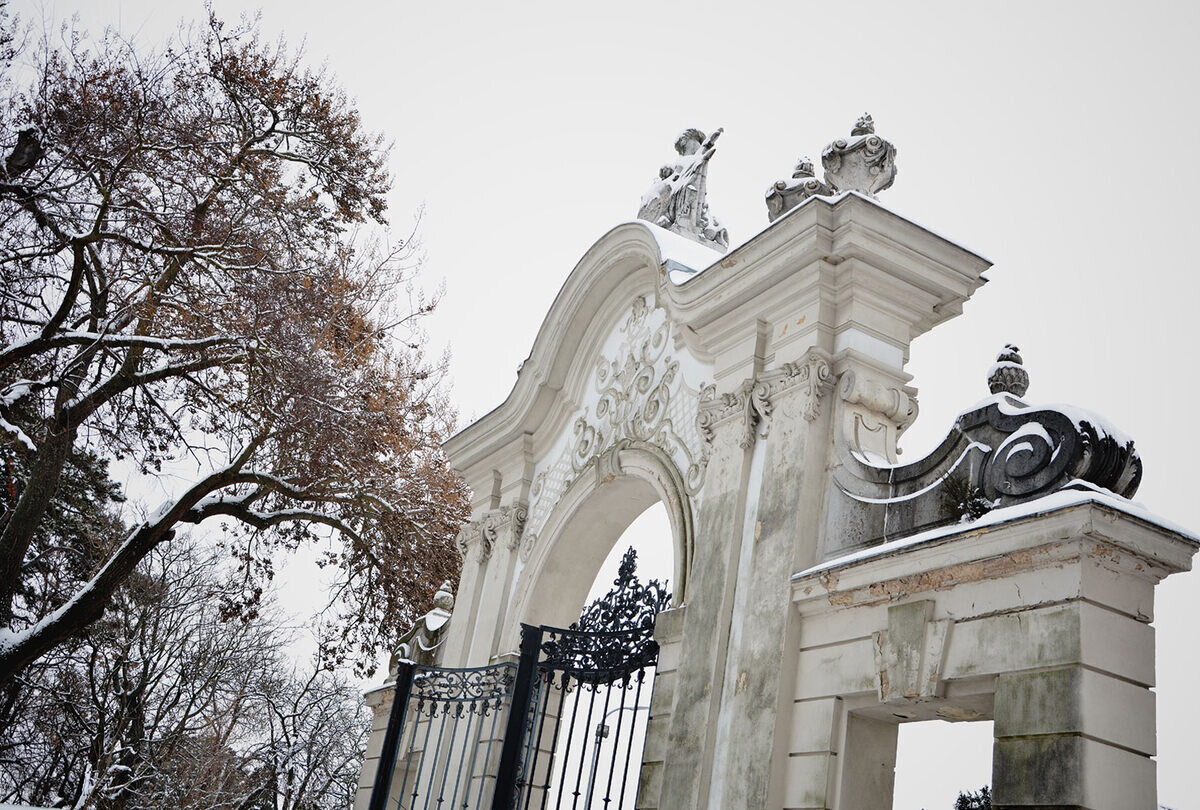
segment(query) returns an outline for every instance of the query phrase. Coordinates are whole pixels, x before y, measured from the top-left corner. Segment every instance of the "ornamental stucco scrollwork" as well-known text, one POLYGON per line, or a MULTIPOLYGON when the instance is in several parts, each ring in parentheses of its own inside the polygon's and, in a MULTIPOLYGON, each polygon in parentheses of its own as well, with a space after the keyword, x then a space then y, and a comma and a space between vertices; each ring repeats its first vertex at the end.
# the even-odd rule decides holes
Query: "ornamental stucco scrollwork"
POLYGON ((458 536, 458 545, 463 558, 467 560, 475 549, 480 561, 488 560, 501 531, 508 530, 508 547, 515 549, 519 543, 528 514, 528 508, 523 502, 487 512, 481 517, 463 527, 458 536))
POLYGON ((705 386, 701 392, 697 427, 706 444, 706 454, 711 446, 716 425, 737 415, 742 420, 738 444, 744 449, 751 447, 758 435, 766 438, 777 399, 794 392, 802 395, 801 411, 806 421, 812 422, 819 416, 821 399, 833 388, 834 378, 829 359, 823 351, 812 347, 800 361, 786 363, 752 380, 747 380, 734 392, 718 394, 714 385, 705 386))
POLYGON ((520 550, 525 560, 563 493, 578 476, 622 442, 639 442, 659 447, 683 475, 687 494, 695 494, 702 484, 708 455, 696 421, 700 392, 686 381, 680 358, 671 354, 673 325, 662 308, 652 307, 646 297, 638 296, 595 362, 590 387, 572 424, 565 445, 548 454, 547 462, 536 471, 530 492, 529 525, 520 550))

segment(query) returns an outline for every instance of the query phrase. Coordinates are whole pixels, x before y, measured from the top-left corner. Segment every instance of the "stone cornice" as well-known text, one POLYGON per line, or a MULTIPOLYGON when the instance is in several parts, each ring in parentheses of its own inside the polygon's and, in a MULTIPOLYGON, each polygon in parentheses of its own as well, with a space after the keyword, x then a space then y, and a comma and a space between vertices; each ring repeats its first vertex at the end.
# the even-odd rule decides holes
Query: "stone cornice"
MULTIPOLYGON (((1078 542, 1087 539, 1093 552, 1097 539, 1136 558, 1123 564, 1134 569, 1141 576, 1159 579, 1173 572, 1190 570, 1192 557, 1200 543, 1176 529, 1156 523, 1151 516, 1135 514, 1136 506, 1123 507, 1115 496, 1083 492, 1061 492, 1044 499, 1045 507, 1001 510, 976 522, 943 527, 831 560, 792 576, 793 601, 806 614, 853 604, 882 604, 894 600, 893 583, 903 583, 907 596, 945 588, 964 576, 987 578, 1013 566, 1057 565, 1064 559, 1078 553, 1078 542), (1069 543, 1075 550, 1060 551, 1069 543), (919 582, 911 576, 920 571, 919 582)), ((1118 558, 1109 555, 1108 564, 1120 564, 1118 558)))

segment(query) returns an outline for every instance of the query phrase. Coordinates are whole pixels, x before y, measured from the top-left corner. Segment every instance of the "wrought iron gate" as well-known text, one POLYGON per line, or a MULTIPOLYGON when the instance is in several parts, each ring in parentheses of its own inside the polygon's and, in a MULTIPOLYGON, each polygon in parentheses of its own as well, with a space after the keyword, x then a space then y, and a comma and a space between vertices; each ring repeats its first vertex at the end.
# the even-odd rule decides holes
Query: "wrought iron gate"
POLYGON ((656 614, 668 606, 670 596, 656 580, 642 585, 635 575, 636 554, 632 548, 624 555, 613 590, 591 604, 570 628, 523 625, 519 662, 469 669, 446 669, 403 664, 398 674, 395 697, 372 794, 369 810, 567 810, 632 808, 636 797, 641 745, 648 706, 659 645, 652 638, 656 614))

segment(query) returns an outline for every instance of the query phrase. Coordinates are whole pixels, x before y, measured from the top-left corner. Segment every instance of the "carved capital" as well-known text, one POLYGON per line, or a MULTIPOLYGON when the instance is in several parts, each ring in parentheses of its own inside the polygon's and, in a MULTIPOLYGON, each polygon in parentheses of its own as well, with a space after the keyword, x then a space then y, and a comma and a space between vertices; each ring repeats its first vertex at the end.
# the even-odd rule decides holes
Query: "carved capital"
POLYGON ((711 448, 716 425, 736 417, 741 419, 739 445, 744 449, 750 448, 757 437, 759 425, 763 427, 761 435, 766 437, 777 398, 787 394, 797 393, 805 395, 803 410, 804 418, 811 422, 820 415, 820 399, 833 388, 834 380, 832 369, 826 353, 814 347, 799 361, 787 363, 756 378, 744 381, 740 387, 732 393, 718 394, 714 385, 705 386, 701 392, 697 428, 707 444, 711 448))
MULTIPOLYGON (((765 398, 770 403, 785 395, 802 394, 804 399, 802 412, 806 421, 813 422, 820 414, 820 400, 833 388, 835 380, 828 355, 821 350, 813 347, 797 362, 785 363, 781 368, 763 375, 763 381, 766 385, 765 398)), ((771 414, 774 405, 768 404, 765 410, 764 419, 771 414)))
POLYGON ((458 545, 465 559, 476 549, 480 561, 487 560, 501 531, 509 531, 507 546, 512 550, 518 547, 528 513, 526 503, 518 503, 487 512, 480 518, 468 524, 459 532, 458 545))

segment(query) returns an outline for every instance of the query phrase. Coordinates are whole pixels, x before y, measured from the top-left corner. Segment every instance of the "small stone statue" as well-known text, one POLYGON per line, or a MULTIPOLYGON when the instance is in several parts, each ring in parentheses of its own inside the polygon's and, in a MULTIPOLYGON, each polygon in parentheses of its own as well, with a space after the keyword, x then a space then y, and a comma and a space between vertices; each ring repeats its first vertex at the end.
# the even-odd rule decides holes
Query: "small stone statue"
POLYGON ((1028 372, 1023 368, 1023 361, 1019 353, 1019 347, 1008 343, 998 355, 996 363, 989 369, 988 380, 989 389, 992 394, 1007 393, 1019 398, 1024 396, 1028 388, 1030 380, 1028 372))
POLYGON ((778 180, 765 194, 769 220, 771 223, 810 197, 820 195, 829 195, 833 193, 828 185, 815 177, 813 161, 804 156, 798 162, 790 180, 778 180))
POLYGON ((873 120, 869 114, 865 114, 856 121, 849 139, 839 138, 830 143, 822 153, 826 184, 837 192, 856 191, 871 196, 890 187, 894 181, 897 171, 895 160, 896 152, 894 145, 876 134, 873 120))
POLYGON ((718 128, 710 137, 696 129, 688 128, 676 139, 675 148, 679 155, 675 162, 661 167, 658 180, 642 197, 638 217, 706 245, 722 250, 728 249, 728 235, 715 216, 710 214, 706 200, 706 183, 708 162, 715 152, 715 141, 723 130, 718 128))
POLYGON ((447 581, 440 586, 434 597, 432 609, 414 622, 411 628, 401 637, 391 658, 389 669, 392 679, 395 678, 398 661, 404 660, 427 666, 435 664, 447 624, 451 618, 454 605, 454 596, 451 590, 451 583, 447 581))

